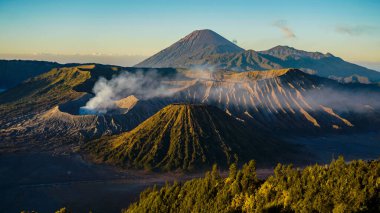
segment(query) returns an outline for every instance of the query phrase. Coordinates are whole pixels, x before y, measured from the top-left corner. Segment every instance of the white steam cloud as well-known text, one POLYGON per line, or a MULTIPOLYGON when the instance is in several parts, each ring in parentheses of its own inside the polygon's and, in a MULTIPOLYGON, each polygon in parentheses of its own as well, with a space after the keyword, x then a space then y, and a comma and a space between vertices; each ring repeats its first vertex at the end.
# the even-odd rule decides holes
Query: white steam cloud
POLYGON ((145 72, 139 71, 135 73, 125 72, 108 80, 101 76, 94 86, 93 89, 95 96, 88 101, 85 106, 80 108, 80 114, 102 114, 116 107, 114 102, 118 100, 126 97, 130 95, 133 95, 140 99, 149 99, 155 97, 162 97, 169 96, 173 93, 169 89, 167 85, 160 83, 166 79, 161 76, 154 70, 149 70, 151 71, 145 72))

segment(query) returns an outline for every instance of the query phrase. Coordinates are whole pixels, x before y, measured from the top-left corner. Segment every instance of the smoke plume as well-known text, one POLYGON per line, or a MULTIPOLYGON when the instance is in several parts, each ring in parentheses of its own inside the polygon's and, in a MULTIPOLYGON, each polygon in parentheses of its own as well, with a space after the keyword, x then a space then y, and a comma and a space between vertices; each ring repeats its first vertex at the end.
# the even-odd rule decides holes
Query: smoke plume
POLYGON ((145 72, 139 71, 135 73, 125 72, 108 80, 103 77, 100 77, 93 87, 93 93, 96 95, 88 101, 85 106, 81 108, 81 114, 100 114, 105 113, 110 110, 116 107, 114 101, 124 98, 130 95, 134 95, 139 99, 149 99, 155 97, 161 97, 170 96, 172 92, 169 89, 167 85, 161 83, 165 78, 160 75, 154 70, 149 70, 151 71, 145 72))

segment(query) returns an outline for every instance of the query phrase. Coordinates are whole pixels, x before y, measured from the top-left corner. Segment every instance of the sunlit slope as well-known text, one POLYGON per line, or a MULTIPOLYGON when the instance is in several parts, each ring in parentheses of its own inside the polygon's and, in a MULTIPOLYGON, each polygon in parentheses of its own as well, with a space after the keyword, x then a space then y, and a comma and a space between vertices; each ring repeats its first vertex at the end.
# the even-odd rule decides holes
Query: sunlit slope
POLYGON ((68 67, 66 68, 55 68, 48 72, 33 78, 19 85, 12 89, 0 94, 0 125, 4 128, 12 125, 18 122, 28 119, 37 114, 52 108, 56 105, 77 98, 85 94, 73 90, 74 87, 84 82, 90 78, 90 73, 86 71, 82 71, 79 67, 68 67))
POLYGON ((215 163, 224 166, 228 165, 234 162, 244 162, 249 159, 255 159, 260 163, 264 162, 269 164, 282 160, 291 159, 293 149, 290 145, 285 149, 288 144, 281 143, 269 137, 264 136, 247 127, 244 123, 235 119, 216 107, 203 105, 173 104, 164 108, 131 131, 123 134, 111 137, 104 137, 86 144, 85 149, 97 160, 119 165, 126 167, 169 170, 178 169, 188 170, 209 166, 215 163))

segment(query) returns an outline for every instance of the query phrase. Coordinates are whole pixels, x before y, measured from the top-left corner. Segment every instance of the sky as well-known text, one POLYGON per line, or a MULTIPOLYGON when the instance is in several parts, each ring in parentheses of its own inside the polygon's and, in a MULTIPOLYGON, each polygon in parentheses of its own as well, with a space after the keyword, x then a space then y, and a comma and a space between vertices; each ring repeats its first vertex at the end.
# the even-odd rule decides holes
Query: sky
POLYGON ((308 51, 329 52, 346 60, 364 65, 380 71, 380 0, 314 0, 304 1, 292 0, 288 1, 276 0, 261 1, 249 0, 188 1, 170 0, 109 0, 105 1, 95 0, 67 0, 63 1, 47 0, 0 0, 0 59, 34 59, 64 62, 94 62, 130 66, 156 53, 197 29, 211 29, 230 40, 236 40, 238 45, 245 49, 264 50, 279 45, 286 45, 308 51))

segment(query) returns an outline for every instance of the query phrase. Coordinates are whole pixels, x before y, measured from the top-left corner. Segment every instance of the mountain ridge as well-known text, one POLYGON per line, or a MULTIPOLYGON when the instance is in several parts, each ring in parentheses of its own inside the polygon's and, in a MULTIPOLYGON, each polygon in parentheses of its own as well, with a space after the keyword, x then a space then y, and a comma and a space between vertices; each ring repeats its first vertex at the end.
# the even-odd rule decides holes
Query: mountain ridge
POLYGON ((327 57, 336 57, 330 53, 328 53, 324 54, 320 52, 312 52, 301 50, 299 50, 293 47, 285 45, 278 45, 274 47, 267 50, 261 51, 257 51, 260 53, 277 57, 277 58, 286 59, 286 57, 290 57, 297 58, 295 57, 302 58, 306 58, 306 57, 314 59, 319 59, 327 57))

